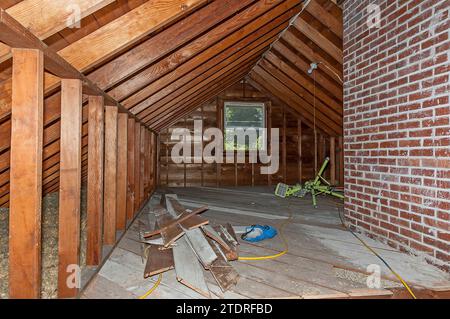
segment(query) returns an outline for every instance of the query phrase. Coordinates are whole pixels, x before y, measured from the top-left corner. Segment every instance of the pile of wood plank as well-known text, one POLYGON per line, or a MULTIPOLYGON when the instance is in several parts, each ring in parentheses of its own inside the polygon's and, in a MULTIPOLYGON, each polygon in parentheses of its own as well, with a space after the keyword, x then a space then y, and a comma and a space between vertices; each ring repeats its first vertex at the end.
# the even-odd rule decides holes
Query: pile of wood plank
POLYGON ((238 241, 231 224, 211 226, 206 218, 198 215, 208 209, 207 205, 192 211, 184 208, 179 202, 176 194, 163 194, 161 200, 161 204, 152 209, 156 219, 156 224, 153 230, 141 234, 142 239, 146 246, 147 261, 144 274, 145 278, 159 274, 175 268, 177 280, 206 297, 211 297, 204 276, 204 271, 210 271, 224 293, 236 284, 239 276, 229 261, 238 260, 238 241))

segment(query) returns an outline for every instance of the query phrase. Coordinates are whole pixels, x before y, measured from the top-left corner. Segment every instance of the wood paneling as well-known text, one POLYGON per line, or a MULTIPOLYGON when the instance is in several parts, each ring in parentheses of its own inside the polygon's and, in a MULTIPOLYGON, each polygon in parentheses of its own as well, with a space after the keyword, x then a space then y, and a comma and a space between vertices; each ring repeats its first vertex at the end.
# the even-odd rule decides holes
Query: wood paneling
MULTIPOLYGON (((300 120, 295 111, 277 101, 272 100, 249 84, 242 81, 234 85, 222 93, 218 97, 204 104, 167 129, 161 131, 159 160, 160 164, 159 179, 161 186, 207 186, 211 187, 220 186, 236 186, 269 185, 284 182, 293 184, 314 178, 314 145, 313 130, 300 120), (171 134, 175 128, 187 128, 192 132, 194 128, 194 120, 202 120, 203 126, 203 132, 210 127, 222 128, 222 110, 223 100, 229 100, 270 101, 267 113, 267 126, 280 129, 280 150, 279 170, 275 174, 269 175, 260 174, 261 163, 250 164, 247 155, 245 164, 227 163, 219 164, 215 163, 209 164, 205 162, 195 163, 193 157, 190 164, 174 164, 171 158, 172 149, 176 142, 171 140, 171 134)), ((203 140, 203 145, 209 144, 210 140, 203 140)))

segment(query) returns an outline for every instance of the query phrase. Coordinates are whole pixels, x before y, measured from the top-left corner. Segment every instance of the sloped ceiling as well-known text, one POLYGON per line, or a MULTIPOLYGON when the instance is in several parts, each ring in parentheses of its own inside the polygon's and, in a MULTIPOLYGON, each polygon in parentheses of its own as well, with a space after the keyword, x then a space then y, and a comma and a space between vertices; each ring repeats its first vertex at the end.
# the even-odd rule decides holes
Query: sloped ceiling
MULTIPOLYGON (((332 0, 140 0, 5 0, 0 3, 0 7, 23 25, 98 86, 119 102, 149 128, 158 132, 244 77, 254 86, 296 110, 308 125, 317 127, 330 135, 342 135, 342 48, 342 13, 340 7, 332 0), (82 19, 78 27, 67 27, 67 21, 73 21, 70 10, 77 3, 82 19), (312 62, 318 62, 318 69, 311 75, 307 72, 312 62)), ((44 147, 44 193, 56 189, 59 178, 59 129, 60 96, 58 80, 46 72, 44 147)), ((9 201, 9 155, 11 96, 11 61, 10 48, 0 42, 0 207, 9 201)), ((87 166, 87 114, 85 105, 83 132, 83 164, 87 166)))

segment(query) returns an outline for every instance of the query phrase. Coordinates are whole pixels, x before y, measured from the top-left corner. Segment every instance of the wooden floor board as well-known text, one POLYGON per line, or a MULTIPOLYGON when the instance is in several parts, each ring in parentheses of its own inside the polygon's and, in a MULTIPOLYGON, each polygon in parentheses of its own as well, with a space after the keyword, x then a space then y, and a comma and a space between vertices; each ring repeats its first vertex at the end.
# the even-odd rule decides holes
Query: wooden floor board
MULTIPOLYGON (((383 276, 392 279, 392 275, 376 257, 340 225, 340 221, 335 209, 335 203, 325 198, 318 209, 313 209, 309 200, 300 200, 290 204, 276 199, 268 188, 243 189, 173 188, 168 191, 176 194, 180 201, 186 208, 195 208, 206 204, 219 209, 210 209, 201 215, 209 220, 211 226, 229 223, 233 225, 247 226, 254 224, 268 224, 277 227, 289 217, 289 208, 294 211, 293 221, 283 230, 289 246, 289 252, 278 259, 263 261, 239 261, 231 263, 240 276, 237 284, 224 294, 210 272, 204 270, 204 277, 212 298, 344 298, 367 297, 389 295, 391 291, 368 289, 363 282, 337 276, 336 269, 340 268, 365 274, 367 265, 375 263, 381 266, 383 276), (192 203, 189 207, 183 203, 192 203), (269 214, 275 218, 266 218, 269 214), (238 214, 239 209, 245 213, 238 214)), ((134 298, 146 292, 157 281, 157 276, 143 279, 145 264, 141 254, 139 232, 153 230, 155 219, 150 207, 159 204, 160 198, 157 192, 153 197, 148 208, 143 210, 111 255, 108 261, 100 271, 101 278, 92 282, 93 288, 84 294, 82 298, 114 298, 107 290, 112 285, 119 287, 116 298, 134 298)), ((370 244, 394 266, 411 285, 440 287, 450 284, 450 280, 444 273, 425 263, 421 259, 401 253, 382 243, 367 239, 370 244)), ((196 299, 205 297, 179 282, 175 270, 165 271, 160 287, 148 298, 175 298, 196 299)), ((239 248, 240 256, 270 255, 282 251, 284 247, 283 240, 278 236, 272 239, 257 243, 250 243, 239 240, 240 244, 239 248)))

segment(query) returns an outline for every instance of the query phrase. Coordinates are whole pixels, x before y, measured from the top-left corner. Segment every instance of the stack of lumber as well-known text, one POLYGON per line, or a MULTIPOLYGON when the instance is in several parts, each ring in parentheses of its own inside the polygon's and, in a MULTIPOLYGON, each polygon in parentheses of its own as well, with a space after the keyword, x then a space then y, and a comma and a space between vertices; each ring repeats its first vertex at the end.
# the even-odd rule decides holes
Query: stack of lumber
POLYGON ((238 260, 238 241, 231 224, 213 226, 209 225, 209 221, 198 215, 207 210, 207 206, 201 207, 192 211, 184 208, 179 202, 176 194, 164 194, 161 199, 161 204, 152 209, 156 219, 155 229, 142 234, 143 240, 146 244, 147 260, 144 276, 146 278, 174 269, 178 281, 206 297, 211 297, 204 276, 204 271, 210 271, 224 293, 236 284, 239 276, 229 261, 238 260))

